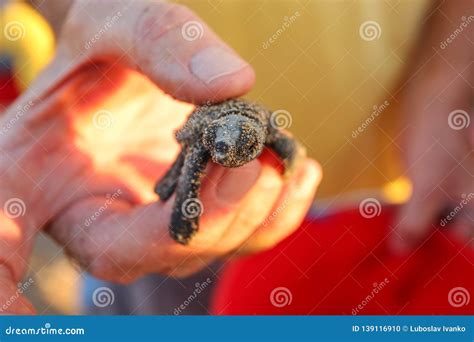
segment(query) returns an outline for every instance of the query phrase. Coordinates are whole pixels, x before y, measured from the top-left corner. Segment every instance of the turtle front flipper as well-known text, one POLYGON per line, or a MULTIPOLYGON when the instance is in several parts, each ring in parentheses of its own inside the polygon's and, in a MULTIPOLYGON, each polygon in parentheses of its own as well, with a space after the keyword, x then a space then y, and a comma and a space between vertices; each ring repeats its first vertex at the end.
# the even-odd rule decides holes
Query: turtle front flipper
POLYGON ((286 178, 291 175, 294 170, 298 160, 306 155, 306 151, 304 147, 295 139, 288 133, 276 128, 270 128, 270 133, 267 139, 266 146, 273 150, 280 158, 284 165, 284 174, 286 178))
POLYGON ((166 201, 174 193, 185 159, 186 151, 186 147, 183 147, 176 159, 170 168, 166 173, 157 183, 154 189, 155 193, 159 195, 161 201, 166 201))
POLYGON ((199 224, 199 218, 203 211, 203 205, 199 198, 200 189, 205 167, 210 159, 209 153, 201 144, 197 144, 188 148, 184 160, 182 170, 176 188, 176 197, 172 213, 169 227, 171 237, 176 241, 182 244, 186 245, 194 234, 197 232, 199 224))

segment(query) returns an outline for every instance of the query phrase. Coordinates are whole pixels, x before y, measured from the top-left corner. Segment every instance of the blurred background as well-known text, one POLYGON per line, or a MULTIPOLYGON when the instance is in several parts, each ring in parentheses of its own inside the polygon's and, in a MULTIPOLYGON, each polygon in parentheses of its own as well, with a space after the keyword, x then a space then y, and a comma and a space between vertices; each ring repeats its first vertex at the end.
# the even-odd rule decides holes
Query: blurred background
MULTIPOLYGON (((320 162, 324 171, 324 178, 318 193, 317 201, 332 206, 342 205, 367 193, 373 194, 391 203, 401 203, 410 195, 410 185, 401 175, 398 141, 392 130, 400 116, 395 98, 398 81, 427 13, 429 0, 382 0, 352 1, 289 0, 277 1, 247 0, 192 0, 179 2, 190 7, 231 46, 254 67, 257 77, 256 85, 247 97, 264 103, 274 110, 280 109, 290 113, 292 131, 306 147, 309 155, 320 162)), ((42 6, 44 0, 30 1, 0 1, 0 27, 3 33, 10 22, 17 22, 22 31, 22 39, 8 40, 0 34, 0 111, 35 78, 54 53, 55 42, 70 1, 49 0, 57 3, 53 11, 46 12, 42 6)), ((82 276, 48 237, 40 235, 29 271, 34 274, 35 286, 26 293, 41 314, 80 313, 80 293, 82 276)))

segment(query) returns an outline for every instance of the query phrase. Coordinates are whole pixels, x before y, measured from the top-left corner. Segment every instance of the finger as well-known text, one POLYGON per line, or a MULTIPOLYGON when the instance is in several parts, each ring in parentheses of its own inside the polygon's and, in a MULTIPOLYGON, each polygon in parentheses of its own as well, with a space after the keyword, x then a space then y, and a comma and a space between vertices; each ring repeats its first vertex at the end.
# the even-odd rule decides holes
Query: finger
POLYGON ((238 211, 232 222, 229 226, 224 235, 215 245, 210 248, 213 256, 221 256, 235 249, 243 243, 260 225, 270 213, 272 209, 279 197, 284 184, 281 172, 278 168, 279 161, 276 161, 274 156, 269 151, 265 150, 259 160, 261 164, 261 173, 255 184, 245 196, 239 205, 238 211))
POLYGON ((427 235, 438 223, 439 215, 444 211, 444 207, 448 204, 446 200, 446 190, 443 190, 443 182, 449 174, 453 172, 452 166, 452 156, 448 154, 445 150, 438 147, 431 136, 427 137, 424 132, 419 132, 419 136, 415 140, 408 153, 408 172, 413 184, 412 194, 409 200, 401 208, 397 216, 395 229, 390 241, 391 246, 395 252, 403 253, 411 249, 422 241, 427 235))
MULTIPOLYGON (((136 207, 122 198, 118 198, 113 201, 105 202, 103 197, 94 197, 82 200, 67 210, 59 217, 55 218, 48 231, 60 244, 64 245, 68 253, 90 272, 98 277, 114 281, 127 282, 135 279, 142 274, 152 272, 172 273, 177 267, 187 263, 194 256, 202 253, 220 239, 236 215, 241 200, 261 175, 260 161, 255 160, 240 168, 232 170, 212 165, 203 183, 201 197, 203 208, 203 214, 200 218, 200 229, 187 246, 180 245, 171 239, 168 230, 169 221, 173 204, 173 197, 165 203, 160 202, 136 207)), ((188 273, 192 270, 182 270, 188 273)))
POLYGON ((216 101, 245 94, 251 87, 255 78, 253 69, 227 45, 199 18, 190 10, 184 6, 167 2, 149 1, 130 2, 130 1, 99 2, 90 0, 79 2, 71 9, 60 46, 68 46, 64 50, 73 54, 72 58, 82 56, 81 60, 100 59, 113 57, 117 62, 123 63, 142 72, 166 92, 179 99, 196 103, 212 100, 216 101), (87 13, 88 26, 83 24, 85 13, 87 13), (79 41, 71 46, 70 41, 72 37, 79 41))
POLYGON ((316 190, 322 178, 322 171, 320 165, 313 160, 306 158, 297 169, 292 177, 284 187, 280 195, 278 200, 274 205, 270 213, 259 227, 240 248, 236 251, 236 255, 242 255, 259 252, 271 248, 290 235, 300 226, 309 208, 313 201, 316 190))
POLYGON ((11 275, 10 271, 1 266, 0 267, 0 314, 2 315, 6 314, 25 315, 30 315, 36 313, 32 305, 22 294, 22 287, 18 288, 11 275))
POLYGON ((438 199, 436 195, 427 197, 417 193, 413 195, 411 199, 404 205, 403 205, 398 214, 398 222, 390 242, 394 251, 402 253, 407 251, 412 248, 424 238, 435 225, 436 218, 442 209, 439 204, 442 199, 438 199))
MULTIPOLYGON (((177 265, 171 274, 175 275, 184 276, 195 272, 205 267, 214 261, 226 255, 234 250, 244 242, 263 221, 270 212, 281 191, 283 184, 281 173, 275 168, 274 163, 270 163, 267 157, 260 157, 261 168, 260 175, 253 186, 245 195, 236 207, 235 212, 231 221, 226 221, 227 227, 220 230, 219 236, 213 239, 213 244, 206 248, 202 248, 191 255, 177 265)), ((220 198, 225 201, 229 195, 218 190, 220 198)), ((238 178, 230 177, 227 179, 235 184, 239 184, 238 178)), ((232 173, 236 172, 239 168, 235 169, 230 169, 226 172, 232 173)), ((211 230, 215 231, 212 221, 210 225, 211 230)), ((224 188, 221 183, 220 189, 224 188)))

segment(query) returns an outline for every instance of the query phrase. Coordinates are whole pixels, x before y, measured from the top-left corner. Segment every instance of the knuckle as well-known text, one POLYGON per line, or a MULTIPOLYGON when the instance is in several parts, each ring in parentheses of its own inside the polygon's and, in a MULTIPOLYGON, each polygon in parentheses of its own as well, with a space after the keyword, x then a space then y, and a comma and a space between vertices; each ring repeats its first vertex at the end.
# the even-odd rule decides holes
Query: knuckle
POLYGON ((76 254, 74 258, 82 268, 94 276, 100 279, 121 284, 127 284, 139 277, 138 270, 133 267, 129 267, 126 265, 118 265, 116 261, 114 261, 112 257, 107 254, 100 251, 86 253, 76 254))
POLYGON ((169 3, 154 3, 146 7, 145 7, 139 17, 136 30, 135 29, 136 35, 139 40, 143 40, 156 42, 157 40, 167 32, 188 21, 196 19, 196 15, 187 7, 179 4, 169 3))

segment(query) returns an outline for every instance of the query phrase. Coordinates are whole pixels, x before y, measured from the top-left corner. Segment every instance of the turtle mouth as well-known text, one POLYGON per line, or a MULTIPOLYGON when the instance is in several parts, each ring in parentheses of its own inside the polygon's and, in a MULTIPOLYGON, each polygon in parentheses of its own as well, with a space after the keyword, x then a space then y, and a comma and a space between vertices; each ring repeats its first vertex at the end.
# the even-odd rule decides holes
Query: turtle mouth
POLYGON ((243 160, 237 156, 233 153, 225 153, 216 151, 216 152, 212 154, 212 158, 213 162, 214 162, 225 167, 236 167, 241 166, 245 164, 245 160, 243 160))
POLYGON ((222 153, 215 153, 213 157, 213 161, 219 164, 224 166, 228 166, 229 163, 228 160, 229 159, 227 155, 222 153))

